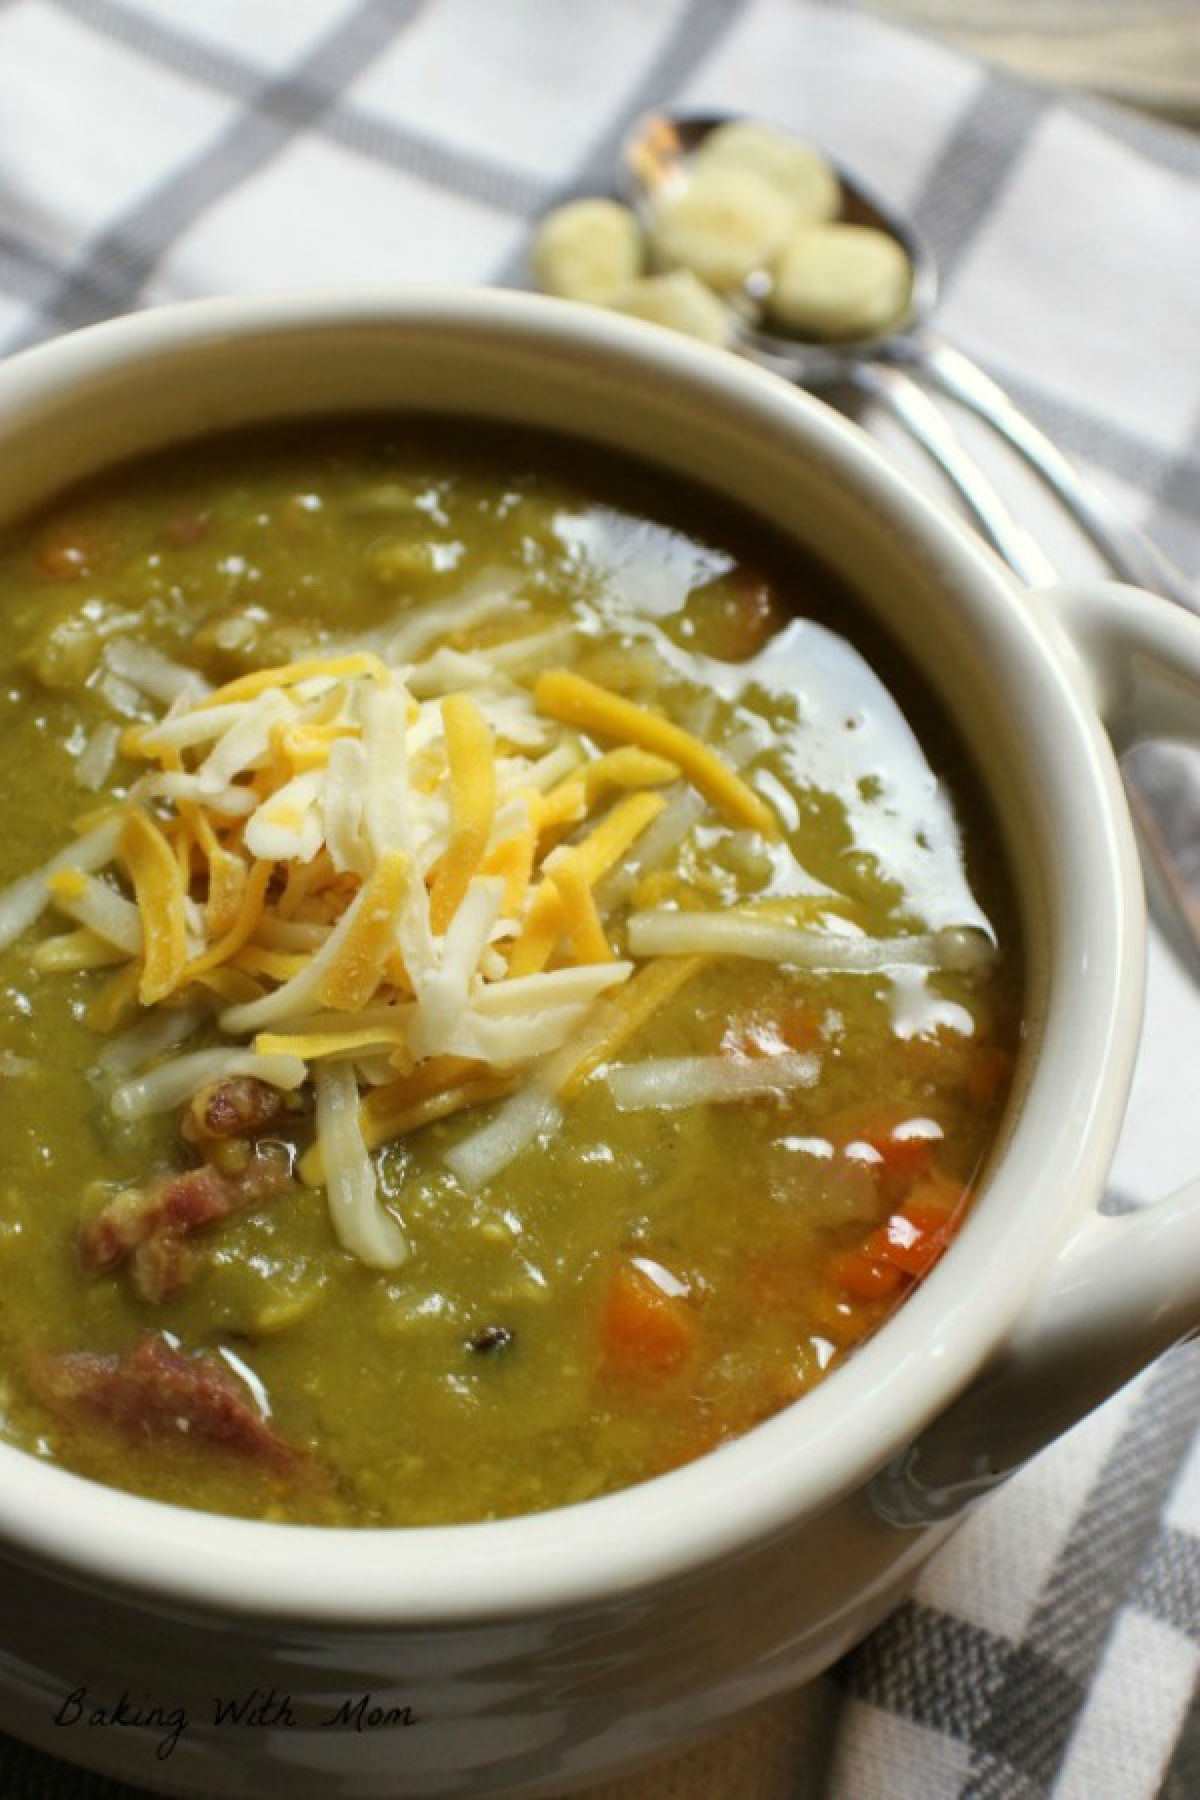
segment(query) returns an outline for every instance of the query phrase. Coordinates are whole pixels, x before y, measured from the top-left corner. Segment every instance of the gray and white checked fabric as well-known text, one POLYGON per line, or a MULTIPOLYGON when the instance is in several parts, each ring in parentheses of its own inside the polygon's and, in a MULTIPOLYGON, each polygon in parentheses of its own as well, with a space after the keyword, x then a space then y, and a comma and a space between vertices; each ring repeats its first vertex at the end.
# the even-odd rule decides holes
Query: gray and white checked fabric
MULTIPOLYGON (((1194 575, 1200 570, 1200 139, 1098 103, 1024 85, 835 0, 0 0, 0 352, 129 308, 216 291, 334 282, 521 282, 531 228, 540 211, 567 195, 604 189, 624 128, 653 101, 755 110, 809 133, 926 229, 943 269, 942 328, 1004 383, 1119 505, 1194 575)), ((913 1599, 821 1683, 781 1700, 696 1753, 596 1791, 595 1800, 1148 1800, 1200 1795, 1200 1351, 1176 1351, 977 1510, 922 1578, 913 1599)), ((1165 933, 1153 933, 1144 1049, 1113 1181, 1113 1204, 1144 1203, 1200 1167, 1200 1113, 1193 1096, 1200 1000, 1165 933)), ((0 1794, 9 1800, 113 1800, 132 1791, 0 1740, 0 1794)), ((1095 563, 1027 475, 961 419, 965 435, 1067 574, 1095 563)), ((865 420, 924 481, 934 479, 887 425, 865 420)))

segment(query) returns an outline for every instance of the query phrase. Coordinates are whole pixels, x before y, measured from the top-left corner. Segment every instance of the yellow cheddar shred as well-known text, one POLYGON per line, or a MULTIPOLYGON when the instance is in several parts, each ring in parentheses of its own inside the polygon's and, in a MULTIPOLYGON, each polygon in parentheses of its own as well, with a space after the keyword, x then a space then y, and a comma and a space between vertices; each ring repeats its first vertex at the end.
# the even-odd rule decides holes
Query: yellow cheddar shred
POLYGON ((566 825, 578 823, 587 815, 588 793, 585 783, 576 776, 570 776, 544 796, 535 796, 531 808, 534 824, 539 837, 566 825))
POLYGON ((262 997, 265 990, 252 975, 229 964, 220 967, 201 971, 193 978, 196 986, 212 993, 222 1006, 230 1006, 247 1004, 262 997))
POLYGON ((480 866, 480 873, 501 877, 505 883, 505 892, 501 910, 503 916, 511 918, 519 914, 530 885, 536 851, 536 835, 531 829, 505 839, 490 850, 480 866))
POLYGON ((231 929, 241 912, 247 877, 247 868, 243 859, 226 849, 220 842, 207 816, 200 811, 197 820, 197 842, 207 862, 208 869, 207 892, 205 902, 205 923, 210 938, 219 937, 231 929))
POLYGON ((561 896, 555 884, 546 878, 534 894, 521 931, 514 943, 508 959, 508 975, 513 978, 543 971, 552 954, 563 930, 564 910, 561 896))
POLYGON ((485 854, 495 812, 496 774, 491 729, 475 701, 468 694, 452 694, 442 701, 450 791, 452 836, 436 870, 430 897, 430 918, 433 931, 444 934, 485 854))
POLYGON ((170 995, 180 983, 186 969, 188 950, 184 901, 187 894, 178 862, 162 830, 139 808, 131 808, 121 833, 119 852, 131 882, 143 929, 143 964, 137 992, 141 1005, 150 1006, 170 995))
POLYGON ((88 885, 87 878, 82 871, 72 868, 64 868, 47 877, 46 884, 48 891, 57 898, 68 900, 79 900, 86 894, 88 885))
POLYGON ((285 665, 258 670, 236 678, 210 693, 196 703, 195 710, 206 710, 221 705, 252 700, 271 688, 284 689, 318 677, 340 678, 366 675, 384 684, 390 682, 390 672, 380 658, 372 652, 362 651, 339 656, 305 658, 285 665))
POLYGON ((568 857, 575 861, 588 885, 594 884, 617 863, 666 804, 661 795, 648 792, 635 792, 620 800, 579 843, 556 853, 548 862, 549 867, 568 857))
POLYGON ((660 795, 644 791, 627 794, 577 844, 557 848, 544 861, 546 877, 537 890, 509 956, 507 973, 514 977, 539 972, 545 968, 564 933, 570 936, 576 962, 584 963, 614 961, 591 891, 597 881, 620 859, 666 804, 660 795))
POLYGON ((522 1076, 485 1072, 477 1077, 446 1088, 412 1103, 408 1108, 388 1113, 365 1111, 363 1122, 363 1139, 369 1150, 435 1121, 506 1096, 521 1086, 522 1076))
POLYGON ((658 958, 644 965, 605 1003, 604 1022, 600 1031, 591 1037, 583 1054, 557 1084, 560 1098, 570 1099, 596 1067, 612 1059, 634 1033, 699 971, 710 958, 701 955, 658 958))
POLYGON ((297 917, 310 899, 331 883, 336 873, 327 849, 322 849, 309 863, 292 862, 288 865, 284 888, 275 908, 277 915, 286 921, 297 917))
MULTIPOLYGON (((506 1078, 502 1085, 483 1064, 457 1056, 432 1056, 395 1081, 372 1090, 359 1105, 360 1132, 369 1150, 421 1125, 507 1092, 516 1084, 506 1078)), ((319 1144, 315 1144, 300 1160, 298 1171, 305 1184, 318 1187, 324 1179, 323 1162, 319 1144)))
POLYGON ((562 924, 570 939, 575 959, 578 963, 596 963, 616 960, 605 934, 598 914, 585 867, 580 857, 567 851, 547 869, 548 877, 557 889, 562 905, 562 924))
POLYGON ((327 766, 331 745, 339 737, 352 735, 349 727, 332 723, 323 725, 277 725, 273 727, 270 736, 273 751, 290 776, 327 766))
POLYGON ((178 820, 169 825, 164 833, 175 857, 178 867, 181 884, 186 894, 191 882, 195 836, 192 807, 180 808, 178 820))
POLYGON ((237 911, 224 933, 203 952, 188 963, 183 972, 183 980, 190 980, 231 960, 251 939, 263 914, 265 899, 275 864, 258 860, 242 882, 237 911))
POLYGON ((677 763, 632 745, 623 745, 616 749, 606 752, 583 764, 548 793, 545 798, 547 806, 554 805, 563 791, 582 786, 588 805, 610 789, 632 789, 665 785, 680 778, 681 770, 677 763))
POLYGON ((735 825, 752 828, 772 838, 779 835, 779 824, 769 806, 707 746, 689 732, 665 718, 570 671, 556 670, 541 674, 534 686, 534 699, 541 712, 578 729, 626 742, 674 763, 698 790, 735 825))
POLYGON ((46 972, 60 972, 103 968, 128 962, 128 954, 85 926, 44 939, 37 945, 30 959, 33 967, 46 972))
POLYGON ((376 1122, 394 1113, 406 1110, 430 1096, 485 1072, 485 1065, 469 1058, 449 1055, 440 1055, 427 1058, 410 1072, 383 1086, 373 1089, 364 1102, 365 1117, 376 1122))
POLYGON ((361 890, 357 913, 336 961, 326 975, 319 991, 320 1003, 336 1011, 361 1011, 379 986, 386 963, 396 952, 396 917, 408 883, 410 864, 408 856, 400 851, 385 852, 361 890))
POLYGON ((357 1052, 372 1053, 404 1044, 406 1034, 405 1026, 399 1022, 393 1025, 379 1024, 335 1030, 269 1033, 259 1033, 255 1039, 255 1051, 261 1054, 295 1055, 307 1061, 329 1056, 345 1056, 357 1052))
POLYGON ((306 953, 270 949, 254 943, 246 943, 230 957, 227 965, 245 974, 266 976, 271 981, 283 983, 302 973, 308 966, 311 957, 306 953))

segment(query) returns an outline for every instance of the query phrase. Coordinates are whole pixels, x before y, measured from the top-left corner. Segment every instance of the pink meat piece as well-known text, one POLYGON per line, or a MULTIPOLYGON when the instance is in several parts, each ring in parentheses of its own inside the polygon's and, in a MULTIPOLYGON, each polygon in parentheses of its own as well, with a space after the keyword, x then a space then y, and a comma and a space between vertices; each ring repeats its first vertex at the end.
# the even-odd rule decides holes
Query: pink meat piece
POLYGON ((184 1118, 182 1127, 184 1138, 194 1143, 253 1135, 263 1130, 287 1110, 288 1100, 280 1090, 254 1077, 235 1076, 211 1085, 195 1096, 184 1118))
POLYGON ((87 1270, 106 1270, 128 1260, 135 1290, 146 1300, 157 1303, 177 1291, 188 1279, 194 1260, 189 1234, 238 1210, 281 1195, 293 1186, 288 1153, 282 1145, 261 1145, 242 1170, 227 1175, 207 1165, 154 1178, 141 1187, 123 1190, 81 1229, 77 1240, 80 1259, 87 1270))
POLYGON ((294 1463, 297 1454, 260 1414, 243 1385, 218 1357, 206 1354, 188 1355, 174 1348, 159 1334, 145 1332, 124 1355, 77 1351, 42 1357, 33 1370, 34 1384, 49 1403, 59 1408, 80 1409, 117 1427, 132 1439, 145 1441, 173 1434, 214 1443, 234 1453, 280 1469, 294 1463))

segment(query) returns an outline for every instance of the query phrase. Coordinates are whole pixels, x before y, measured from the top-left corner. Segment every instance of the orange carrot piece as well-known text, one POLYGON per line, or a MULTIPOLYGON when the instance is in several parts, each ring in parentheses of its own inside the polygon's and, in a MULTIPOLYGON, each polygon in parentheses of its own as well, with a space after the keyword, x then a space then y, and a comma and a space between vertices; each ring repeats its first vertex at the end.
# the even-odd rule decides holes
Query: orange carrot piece
POLYGON ((907 1273, 920 1277, 928 1272, 950 1244, 964 1215, 965 1188, 950 1178, 934 1171, 911 1189, 898 1212, 888 1222, 889 1260, 907 1273))
POLYGON ((868 1248, 858 1251, 850 1252, 835 1259, 831 1271, 835 1279, 845 1291, 856 1299, 868 1301, 882 1300, 898 1294, 904 1282, 904 1275, 899 1268, 870 1254, 868 1248))
POLYGON ((688 1298, 665 1293, 633 1264, 625 1263, 618 1268, 605 1297, 601 1321, 601 1350, 604 1372, 621 1379, 652 1382, 662 1380, 679 1370, 694 1355, 696 1330, 688 1298))
POLYGON ((867 1143, 880 1159, 879 1172, 891 1177, 913 1180, 925 1176, 941 1135, 905 1129, 917 1116, 911 1103, 895 1103, 854 1110, 829 1123, 828 1134, 836 1144, 867 1143))

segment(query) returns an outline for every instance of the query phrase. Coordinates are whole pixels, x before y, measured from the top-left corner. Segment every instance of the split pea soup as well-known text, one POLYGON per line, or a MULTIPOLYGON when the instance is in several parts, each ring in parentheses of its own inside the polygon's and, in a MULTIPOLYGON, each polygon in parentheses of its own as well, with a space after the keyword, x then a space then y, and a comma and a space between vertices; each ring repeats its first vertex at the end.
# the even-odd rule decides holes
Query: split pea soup
POLYGON ((961 753, 917 682, 833 579, 765 526, 643 468, 475 423, 323 421, 206 442, 116 470, 58 500, 0 543, 0 984, 0 1429, 13 1444, 100 1481, 191 1507, 342 1527, 469 1521, 569 1504, 654 1476, 748 1430, 835 1370, 930 1270, 958 1230, 1002 1119, 1020 1027, 1022 954, 991 824, 961 753))

